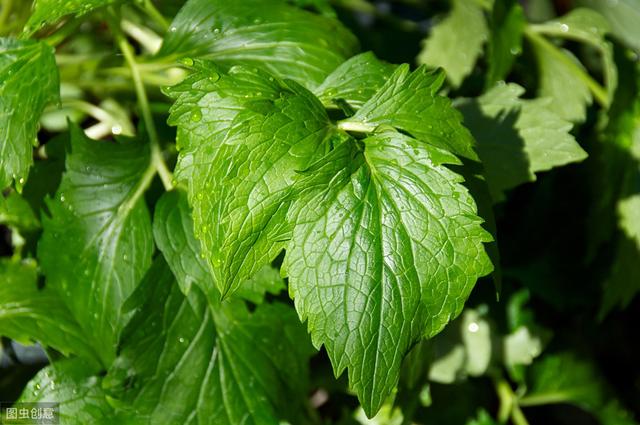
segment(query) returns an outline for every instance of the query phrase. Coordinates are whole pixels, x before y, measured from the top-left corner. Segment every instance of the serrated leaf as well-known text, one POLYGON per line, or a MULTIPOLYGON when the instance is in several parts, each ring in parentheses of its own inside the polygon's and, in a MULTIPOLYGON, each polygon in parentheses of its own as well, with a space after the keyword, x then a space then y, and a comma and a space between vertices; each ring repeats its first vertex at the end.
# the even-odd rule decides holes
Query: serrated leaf
POLYGON ((9 337, 24 344, 38 342, 44 346, 53 348, 66 355, 73 353, 84 357, 87 362, 97 362, 99 358, 91 346, 87 344, 85 334, 62 301, 56 291, 48 287, 38 288, 37 275, 37 268, 34 262, 17 262, 6 259, 0 259, 0 335, 9 337))
POLYGON ((308 87, 313 87, 321 83, 326 76, 357 50, 357 39, 336 19, 311 13, 288 4, 282 0, 249 0, 237 1, 215 0, 189 0, 175 18, 158 55, 201 57, 211 59, 225 66, 240 64, 262 68, 279 77, 288 78, 308 87))
POLYGON ((372 132, 377 126, 388 125, 408 133, 415 138, 469 159, 478 159, 473 149, 474 141, 467 129, 460 124, 461 116, 451 105, 450 99, 437 94, 444 81, 445 75, 440 71, 428 71, 423 65, 411 73, 407 64, 398 67, 382 88, 358 110, 354 116, 341 122, 339 126, 344 129, 361 129, 372 132))
POLYGON ((452 9, 446 18, 436 24, 428 38, 424 39, 423 48, 417 59, 418 63, 427 65, 431 67, 442 67, 446 72, 448 80, 454 88, 459 87, 466 76, 470 74, 479 56, 488 37, 489 31, 482 7, 479 2, 464 0, 453 0, 452 9))
MULTIPOLYGON (((585 117, 585 109, 592 99, 588 84, 579 74, 583 67, 572 54, 536 37, 530 37, 537 58, 541 76, 540 81, 539 96, 555 99, 551 107, 563 118, 572 121, 583 121, 585 117)), ((608 97, 607 101, 611 103, 617 84, 617 70, 613 57, 613 49, 611 44, 605 37, 610 29, 605 19, 598 13, 588 9, 575 9, 566 15, 546 23, 531 26, 532 30, 538 33, 553 37, 562 38, 587 44, 598 50, 602 58, 604 79, 608 97)))
POLYGON ((154 264, 147 277, 135 295, 140 301, 137 312, 124 333, 118 358, 105 379, 105 387, 123 411, 140 423, 223 424, 279 424, 278 418, 287 418, 295 423, 303 423, 301 394, 306 393, 307 364, 311 351, 303 328, 298 322, 293 310, 281 304, 262 304, 251 314, 241 301, 224 302, 210 307, 197 286, 191 288, 197 303, 195 310, 180 291, 163 259, 159 258, 154 264))
POLYGON ((556 115, 553 109, 551 99, 538 99, 530 100, 520 99, 525 89, 515 84, 499 84, 477 99, 462 99, 455 103, 464 116, 464 123, 471 131, 477 142, 477 151, 483 163, 487 182, 494 201, 504 200, 504 191, 526 182, 535 180, 535 173, 547 170, 570 163, 584 160, 587 155, 570 133, 572 124, 556 115))
POLYGON ((58 409, 56 417, 63 425, 83 425, 88 423, 102 425, 117 423, 122 423, 115 419, 113 408, 109 403, 101 386, 102 379, 98 374, 100 370, 77 358, 58 361, 40 371, 27 385, 18 401, 20 403, 56 403, 58 409))
POLYGON ((491 17, 489 21, 490 32, 486 60, 488 64, 488 68, 485 86, 489 88, 494 86, 496 83, 505 79, 509 73, 517 56, 522 52, 522 43, 523 33, 526 25, 526 21, 522 7, 517 0, 502 0, 494 2, 491 17))
POLYGON ((491 265, 482 245, 491 238, 481 227, 474 202, 461 183, 461 178, 443 165, 459 163, 451 153, 394 132, 386 132, 363 139, 364 153, 360 153, 353 139, 341 144, 309 171, 304 193, 291 213, 291 220, 296 223, 285 259, 291 292, 301 319, 306 320, 315 346, 325 345, 337 375, 348 367, 350 386, 358 396, 368 417, 375 414, 397 383, 402 358, 418 339, 435 335, 458 313, 477 278, 491 272, 491 265))
POLYGON ((71 127, 71 151, 66 158, 66 170, 55 198, 46 202, 51 216, 43 216, 43 234, 38 247, 38 255, 48 284, 57 290, 100 354, 104 364, 109 364, 114 356, 118 334, 127 317, 120 312, 122 304, 136 286, 150 264, 153 251, 153 239, 149 214, 141 189, 154 174, 150 167, 148 146, 137 140, 125 140, 114 143, 89 140, 79 128, 71 127))
POLYGON ((202 252, 214 273, 215 282, 223 295, 231 294, 244 282, 273 260, 282 249, 290 229, 285 220, 287 205, 291 198, 299 172, 307 167, 312 158, 326 150, 325 140, 330 136, 330 122, 322 105, 312 94, 294 82, 278 80, 261 71, 236 66, 227 74, 210 63, 198 64, 193 75, 167 92, 176 99, 169 122, 178 126, 178 142, 180 158, 176 171, 188 180, 189 200, 193 208, 195 234, 201 241, 202 252))
MULTIPOLYGON (((202 258, 200 246, 194 235, 191 211, 187 201, 187 196, 185 192, 178 190, 165 193, 156 204, 154 218, 154 236, 158 247, 166 259, 184 294, 190 297, 190 291, 193 284, 197 285, 212 303, 216 304, 219 300, 221 295, 217 288, 211 271, 206 261, 202 258)), ((277 270, 267 265, 262 268, 250 279, 242 283, 235 295, 257 304, 261 304, 266 293, 277 294, 285 288, 284 283, 277 270)))
POLYGON ((610 387, 592 363, 568 351, 542 357, 529 368, 530 384, 530 390, 521 401, 522 406, 543 404, 564 403, 573 404, 592 414, 600 420, 603 425, 633 425, 638 423, 632 419, 631 414, 622 407, 614 397, 610 387))
POLYGON ((59 95, 59 79, 53 48, 44 43, 32 41, 25 41, 8 38, 0 38, 0 189, 6 188, 15 180, 18 190, 22 187, 27 177, 29 168, 33 162, 32 155, 33 147, 37 142, 36 138, 39 118, 46 105, 57 100, 59 95))
POLYGON ((26 25, 24 31, 27 35, 31 35, 46 25, 55 24, 64 17, 68 15, 73 15, 77 18, 99 8, 125 1, 123 0, 35 0, 33 7, 33 12, 26 25))
POLYGON ((353 109, 358 109, 381 88, 392 74, 396 66, 379 60, 372 52, 367 52, 352 57, 337 68, 325 79, 321 85, 314 89, 316 96, 328 107, 334 107, 336 99, 346 101, 353 109))

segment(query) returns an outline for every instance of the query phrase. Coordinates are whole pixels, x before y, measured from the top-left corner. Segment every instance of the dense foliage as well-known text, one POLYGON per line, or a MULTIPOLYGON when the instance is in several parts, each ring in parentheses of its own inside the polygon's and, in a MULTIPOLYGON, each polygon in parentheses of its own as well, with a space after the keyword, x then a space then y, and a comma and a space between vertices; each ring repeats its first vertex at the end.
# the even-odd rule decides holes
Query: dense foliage
POLYGON ((60 423, 195 424, 573 424, 632 425, 640 415, 640 344, 633 324, 640 322, 640 199, 640 2, 633 0, 428 0, 369 1, 363 0, 86 0, 0 0, 0 258, 0 403, 59 403, 60 423))

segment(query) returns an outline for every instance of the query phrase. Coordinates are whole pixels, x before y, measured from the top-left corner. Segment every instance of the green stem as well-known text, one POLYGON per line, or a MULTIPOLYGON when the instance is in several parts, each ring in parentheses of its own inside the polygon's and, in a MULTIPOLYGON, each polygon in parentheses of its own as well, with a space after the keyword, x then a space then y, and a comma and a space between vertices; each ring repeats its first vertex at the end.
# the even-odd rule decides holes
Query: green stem
POLYGON ((553 56, 560 61, 572 71, 589 89, 598 103, 602 106, 606 108, 609 106, 609 99, 606 90, 587 73, 574 62, 570 57, 565 54, 558 48, 530 27, 525 28, 525 35, 530 42, 537 45, 541 48, 546 50, 551 56, 553 56))
POLYGON ((142 6, 143 10, 147 13, 150 18, 152 18, 161 29, 166 32, 168 29, 170 24, 155 6, 151 0, 144 0, 144 4, 142 6))
POLYGON ((3 0, 2 3, 2 9, 0 12, 0 29, 4 28, 6 22, 9 17, 12 7, 13 0, 3 0))
POLYGON ((105 122, 114 120, 113 116, 103 109, 97 106, 85 101, 81 100, 66 100, 68 101, 63 101, 61 107, 64 108, 76 109, 89 115, 99 121, 105 122))
POLYGON ((121 31, 118 18, 114 13, 110 22, 114 36, 119 48, 123 54, 130 69, 142 116, 144 122, 149 136, 151 149, 151 160, 154 167, 158 173, 166 190, 171 190, 173 186, 172 179, 172 175, 165 163, 163 158, 158 136, 153 119, 145 87, 135 57, 133 49, 121 31))
POLYGON ((517 397, 513 391, 509 383, 503 378, 494 379, 494 384, 496 388, 496 392, 500 401, 498 416, 498 420, 500 423, 504 423, 510 418, 513 425, 530 425, 519 406, 517 397))
POLYGON ((338 122, 337 125, 338 129, 345 131, 360 133, 369 133, 374 132, 375 126, 371 124, 361 123, 363 122, 355 121, 344 120, 338 122))
POLYGON ((522 397, 519 401, 519 404, 524 407, 531 406, 536 406, 541 405, 563 403, 571 398, 565 393, 561 392, 554 392, 552 393, 542 394, 522 397))

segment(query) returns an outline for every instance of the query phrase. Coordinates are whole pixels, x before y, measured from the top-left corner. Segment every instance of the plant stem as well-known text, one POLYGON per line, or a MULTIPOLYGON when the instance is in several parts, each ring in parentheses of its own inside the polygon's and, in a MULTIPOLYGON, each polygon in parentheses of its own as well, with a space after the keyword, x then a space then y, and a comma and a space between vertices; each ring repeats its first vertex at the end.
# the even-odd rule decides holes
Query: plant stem
POLYGON ((521 398, 519 402, 521 406, 535 406, 549 404, 554 404, 561 403, 565 402, 570 399, 569 395, 565 393, 561 392, 555 392, 551 393, 543 394, 528 396, 521 398))
POLYGON ((606 90, 587 73, 572 60, 553 44, 535 31, 530 27, 525 28, 525 35, 532 44, 536 44, 547 51, 549 55, 553 56, 567 66, 589 89, 598 103, 602 106, 606 108, 609 106, 609 99, 606 90))
POLYGON ((169 27, 169 22, 165 18, 158 10, 153 3, 152 0, 144 0, 144 3, 142 7, 147 14, 160 26, 162 30, 167 31, 169 27))
POLYGON ((514 425, 530 425, 519 406, 517 397, 514 393, 509 383, 503 378, 496 378, 494 382, 500 403, 498 415, 498 421, 502 423, 506 422, 509 417, 514 425))
POLYGON ((338 122, 337 125, 338 128, 344 131, 354 132, 361 133, 371 133, 375 128, 375 126, 357 121, 352 121, 344 120, 338 122))
POLYGON ((2 3, 2 8, 0 12, 0 29, 5 27, 6 20, 8 19, 11 12, 13 0, 3 0, 2 3))
POLYGON ((144 122, 149 136, 151 149, 151 161, 159 175, 166 190, 171 190, 173 186, 172 182, 173 178, 171 173, 165 163, 160 146, 157 131, 154 124, 145 87, 135 57, 132 47, 127 40, 121 30, 119 20, 113 13, 111 25, 113 33, 119 48, 123 54, 130 69, 142 116, 144 122))

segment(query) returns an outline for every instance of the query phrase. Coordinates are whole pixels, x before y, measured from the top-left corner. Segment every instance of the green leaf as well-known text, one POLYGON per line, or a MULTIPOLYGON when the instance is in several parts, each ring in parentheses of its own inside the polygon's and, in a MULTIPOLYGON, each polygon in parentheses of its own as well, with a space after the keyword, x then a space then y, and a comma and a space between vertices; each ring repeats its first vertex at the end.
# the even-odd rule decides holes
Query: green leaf
POLYGON ((379 60, 371 51, 354 56, 335 69, 314 92, 326 107, 335 107, 337 100, 346 101, 352 108, 358 109, 381 88, 392 74, 396 66, 379 60))
POLYGON ((33 7, 33 12, 26 25, 24 31, 26 35, 30 36, 37 31, 46 25, 55 24, 64 17, 68 15, 73 15, 77 18, 90 12, 98 8, 121 2, 124 0, 84 0, 80 1, 76 0, 35 0, 33 7))
POLYGON ((423 49, 417 59, 418 63, 427 65, 431 67, 442 67, 446 71, 449 82, 455 88, 459 87, 465 77, 471 73, 478 58, 482 52, 483 46, 488 39, 489 31, 482 7, 479 2, 466 0, 453 0, 453 6, 448 16, 434 27, 430 35, 423 43, 423 49))
POLYGON ((621 0, 604 2, 600 0, 578 0, 578 5, 592 8, 601 14, 608 20, 612 34, 623 41, 630 47, 640 52, 640 28, 637 24, 640 20, 640 4, 635 0, 621 0))
POLYGON ((210 63, 197 64, 194 74, 182 83, 169 90, 168 94, 176 99, 171 111, 170 124, 178 126, 177 141, 181 156, 175 171, 188 181, 189 201, 193 208, 195 235, 201 240, 202 252, 213 272, 216 284, 223 295, 231 294, 244 282, 273 260, 282 249, 290 231, 285 219, 288 204, 294 192, 295 182, 317 153, 325 152, 330 131, 330 122, 324 109, 316 97, 294 82, 278 80, 261 71, 236 66, 226 73, 210 63))
POLYGON ((423 65, 411 73, 407 64, 398 67, 383 87, 350 118, 339 123, 339 127, 345 130, 350 130, 370 132, 380 125, 389 125, 409 134, 417 139, 467 158, 476 160, 477 156, 473 149, 474 141, 467 129, 460 124, 461 116, 451 105, 450 99, 437 94, 446 76, 440 71, 428 71, 423 65))
POLYGON ((279 424, 278 418, 286 418, 295 423, 304 423, 302 412, 304 400, 300 395, 306 393, 308 359, 311 352, 304 329, 299 323, 293 310, 281 304, 262 304, 251 314, 241 301, 218 303, 210 308, 203 295, 196 286, 191 289, 197 302, 195 310, 180 291, 163 259, 159 258, 134 296, 138 310, 123 335, 119 356, 105 379, 105 387, 117 404, 140 423, 157 423, 260 424, 279 424))
POLYGON ((9 337, 24 344, 39 342, 41 345, 51 347, 66 355, 73 353, 84 357, 86 361, 98 362, 98 356, 87 342, 86 336, 55 290, 47 286, 38 289, 37 268, 34 262, 17 262, 6 259, 0 259, 0 335, 9 337))
POLYGON ((584 68, 570 51, 558 48, 534 38, 532 44, 537 61, 540 76, 539 95, 553 99, 552 109, 560 118, 574 122, 584 121, 586 114, 586 107, 592 103, 593 98, 588 85, 581 79, 576 77, 575 67, 585 73, 584 68))
POLYGON ((262 267, 255 275, 243 283, 237 292, 237 295, 242 298, 255 304, 261 304, 264 300, 266 294, 277 295, 285 289, 285 285, 279 271, 275 268, 267 265, 262 267))
MULTIPOLYGON (((187 201, 187 194, 180 190, 165 193, 156 204, 154 218, 154 236, 158 247, 166 259, 184 294, 190 297, 190 291, 193 284, 197 285, 214 305, 220 300, 220 293, 217 289, 213 276, 206 261, 202 258, 200 246, 194 235, 191 211, 187 201)), ((266 293, 277 294, 285 288, 284 283, 277 270, 267 265, 262 268, 250 279, 242 283, 235 295, 257 304, 262 302, 266 293)))
MULTIPOLYGON (((598 194, 589 218, 589 225, 598 225, 597 231, 589 235, 594 247, 613 240, 614 253, 610 273, 603 286, 603 296, 600 312, 601 319, 615 308, 625 308, 640 291, 640 222, 638 218, 638 209, 640 205, 640 122, 640 101, 637 95, 637 88, 625 92, 610 111, 608 125, 601 141, 601 153, 596 164, 593 193, 598 194)), ((632 78, 637 80, 637 74, 633 73, 632 78)), ((637 87, 627 82, 626 86, 637 87)), ((633 64, 634 72, 637 65, 633 64)))
POLYGON ((114 143, 89 140, 78 127, 71 127, 71 151, 66 160, 66 170, 55 198, 46 202, 51 215, 42 217, 44 231, 38 247, 38 253, 48 284, 57 290, 100 354, 104 364, 109 365, 114 355, 118 334, 127 318, 121 311, 121 305, 136 286, 150 264, 153 251, 153 240, 149 213, 142 194, 156 170, 149 165, 149 147, 137 140, 125 140, 114 143))
POLYGON ((164 193, 156 204, 153 222, 153 228, 154 238, 159 249, 162 253, 178 282, 183 293, 189 297, 193 284, 198 285, 207 298, 213 300, 220 300, 220 293, 216 287, 213 276, 208 264, 200 254, 200 245, 194 235, 192 215, 184 192, 180 190, 164 193))
POLYGON ((300 185, 307 188, 290 214, 295 226, 285 259, 285 268, 300 318, 306 320, 315 346, 325 345, 337 376, 348 367, 351 388, 356 392, 367 415, 371 416, 378 410, 397 383, 402 357, 420 338, 433 336, 459 313, 477 278, 491 272, 491 265, 482 245, 491 239, 481 227, 474 202, 461 182, 462 178, 443 166, 460 162, 451 153, 394 132, 386 132, 363 139, 363 154, 353 139, 340 144, 321 161, 306 172, 307 180, 300 185))
POLYGON ((486 179, 494 201, 504 200, 504 191, 526 182, 535 180, 535 173, 547 170, 570 163, 584 160, 587 154, 578 144, 570 133, 572 125, 555 114, 551 99, 538 99, 530 100, 520 99, 525 89, 515 84, 499 84, 477 99, 459 99, 456 105, 463 115, 465 124, 471 131, 477 142, 477 150, 484 166, 486 179))
POLYGON ((568 403, 573 404, 592 414, 600 420, 603 425, 631 425, 638 424, 632 418, 631 414, 624 409, 614 397, 609 386, 592 363, 569 352, 562 352, 557 354, 544 356, 529 369, 530 383, 530 391, 520 401, 521 406, 529 406, 559 403, 568 403))
MULTIPOLYGON (((563 118, 572 121, 583 121, 585 117, 585 109, 592 99, 590 90, 593 90, 593 84, 576 58, 571 55, 567 50, 562 50, 543 39, 535 36, 530 38, 537 58, 541 76, 540 81, 539 95, 543 97, 549 97, 553 99, 552 109, 563 118)), ((609 26, 605 19, 598 13, 588 9, 574 9, 567 15, 545 23, 531 26, 531 31, 536 33, 583 43, 590 45, 601 54, 606 91, 604 100, 607 104, 611 102, 617 85, 617 70, 613 57, 613 49, 611 44, 605 37, 609 31, 609 26)))
POLYGON ((59 79, 53 48, 44 43, 31 41, 21 41, 9 38, 0 38, 0 189, 7 187, 15 180, 17 188, 21 189, 27 177, 29 168, 33 162, 32 155, 33 147, 37 142, 38 121, 46 104, 57 100, 59 95, 59 79))
POLYGON ((58 418, 61 424, 72 425, 94 424, 107 425, 116 422, 112 406, 109 403, 101 386, 102 377, 97 376, 100 371, 93 366, 89 365, 80 358, 57 361, 40 371, 27 385, 18 401, 20 403, 57 403, 59 410, 58 418))
POLYGON ((498 425, 496 421, 483 409, 478 412, 478 413, 477 417, 472 420, 468 421, 466 425, 498 425))
POLYGON ((219 64, 226 66, 241 64, 262 68, 279 77, 291 79, 310 88, 319 85, 327 75, 357 51, 357 39, 336 19, 311 13, 288 4, 282 0, 249 0, 237 1, 215 0, 189 0, 175 18, 158 55, 172 55, 180 57, 203 57, 215 60, 219 64))
POLYGON ((488 64, 488 69, 485 87, 490 88, 496 83, 505 79, 509 73, 517 56, 522 52, 522 39, 524 30, 526 25, 526 21, 523 10, 519 3, 514 0, 502 0, 494 2, 491 18, 489 21, 490 33, 486 60, 488 64))
POLYGON ((15 192, 11 192, 6 198, 1 196, 0 197, 0 224, 1 224, 27 231, 37 230, 40 226, 40 224, 28 202, 20 195, 15 192))

